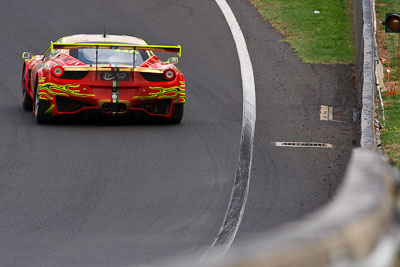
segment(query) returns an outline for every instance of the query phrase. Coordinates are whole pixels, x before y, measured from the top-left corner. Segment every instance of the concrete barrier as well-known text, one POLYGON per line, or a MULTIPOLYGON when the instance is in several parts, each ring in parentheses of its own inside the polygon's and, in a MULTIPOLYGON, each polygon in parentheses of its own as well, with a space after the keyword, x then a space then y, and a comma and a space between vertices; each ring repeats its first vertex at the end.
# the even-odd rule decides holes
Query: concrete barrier
POLYGON ((354 0, 355 20, 356 50, 356 65, 357 75, 356 79, 358 91, 361 98, 362 109, 361 110, 361 138, 360 143, 361 147, 372 148, 375 146, 374 130, 374 106, 375 72, 374 68, 375 50, 375 44, 373 12, 371 8, 371 0, 354 0))

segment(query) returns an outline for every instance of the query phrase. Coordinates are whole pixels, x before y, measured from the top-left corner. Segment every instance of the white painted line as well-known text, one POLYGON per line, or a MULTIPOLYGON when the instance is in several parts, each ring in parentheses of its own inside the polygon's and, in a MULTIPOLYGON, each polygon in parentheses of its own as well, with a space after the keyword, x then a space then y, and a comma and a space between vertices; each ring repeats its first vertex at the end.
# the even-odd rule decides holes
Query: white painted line
POLYGON ((310 142, 273 142, 273 146, 274 145, 278 147, 287 147, 304 148, 333 148, 333 145, 328 143, 310 142))
POLYGON ((251 167, 252 163, 253 145, 256 116, 256 104, 255 87, 253 69, 245 39, 238 23, 230 7, 225 0, 215 0, 222 12, 230 28, 237 49, 240 65, 243 95, 243 111, 242 128, 239 157, 234 184, 231 194, 229 205, 221 228, 214 242, 203 257, 210 255, 222 255, 228 251, 236 235, 242 219, 246 203, 249 188, 251 167))

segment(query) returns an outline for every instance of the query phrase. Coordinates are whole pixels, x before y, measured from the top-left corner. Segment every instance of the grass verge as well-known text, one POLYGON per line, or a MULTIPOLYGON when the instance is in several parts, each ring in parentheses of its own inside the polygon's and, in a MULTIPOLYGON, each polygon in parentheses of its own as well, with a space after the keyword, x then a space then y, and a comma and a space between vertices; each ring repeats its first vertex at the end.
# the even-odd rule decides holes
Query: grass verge
MULTIPOLYGON (((390 81, 389 86, 391 90, 395 90, 400 93, 400 84, 397 80, 397 49, 399 34, 393 33, 388 34, 384 32, 384 27, 379 22, 385 19, 385 12, 396 12, 400 11, 400 0, 376 0, 377 26, 377 33, 378 53, 380 57, 385 59, 385 72, 383 73, 387 74, 386 70, 390 64, 390 81), (396 89, 395 84, 398 88, 396 89)), ((381 136, 382 146, 385 153, 389 158, 397 167, 400 171, 400 95, 385 95, 385 92, 383 96, 385 111, 385 118, 386 116, 385 127, 381 131, 381 136)), ((385 85, 387 81, 387 76, 385 75, 385 85)))
POLYGON ((397 55, 397 50, 399 38, 399 34, 395 33, 385 33, 385 27, 379 22, 385 19, 385 13, 390 12, 400 12, 400 0, 375 0, 376 4, 377 22, 377 38, 379 53, 379 57, 384 58, 385 62, 384 64, 387 69, 390 63, 390 69, 391 71, 390 76, 391 86, 395 82, 398 77, 397 66, 398 68, 397 55))
POLYGON ((396 165, 399 170, 400 168, 400 95, 395 95, 393 96, 384 96, 385 112, 386 119, 385 124, 385 128, 381 130, 381 137, 383 148, 385 153, 390 159, 396 165))
POLYGON ((298 55, 307 63, 342 63, 347 64, 354 63, 355 59, 355 53, 353 27, 352 1, 346 0, 250 0, 253 5, 256 6, 260 14, 271 23, 274 28, 283 33, 286 38, 285 41, 290 43, 298 55))

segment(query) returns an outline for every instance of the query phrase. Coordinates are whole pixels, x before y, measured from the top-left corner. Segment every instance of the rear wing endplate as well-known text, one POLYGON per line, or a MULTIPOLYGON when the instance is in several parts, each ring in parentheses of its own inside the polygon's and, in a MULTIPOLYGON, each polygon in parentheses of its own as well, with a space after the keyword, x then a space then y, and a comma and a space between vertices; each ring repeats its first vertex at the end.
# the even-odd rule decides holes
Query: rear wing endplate
POLYGON ((50 48, 52 54, 54 49, 76 49, 83 48, 106 49, 116 49, 147 50, 159 52, 170 53, 177 53, 180 58, 181 56, 181 45, 173 46, 148 45, 136 45, 128 44, 96 43, 55 43, 51 42, 51 46, 50 48))

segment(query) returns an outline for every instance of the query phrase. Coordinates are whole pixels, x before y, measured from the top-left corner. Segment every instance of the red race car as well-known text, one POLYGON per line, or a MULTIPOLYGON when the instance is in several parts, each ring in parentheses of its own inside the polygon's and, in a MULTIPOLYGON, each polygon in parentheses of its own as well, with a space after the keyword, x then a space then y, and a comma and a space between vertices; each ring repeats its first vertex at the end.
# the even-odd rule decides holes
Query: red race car
POLYGON ((112 116, 119 116, 130 113, 146 113, 152 116, 164 117, 172 123, 180 123, 183 116, 185 99, 185 80, 184 76, 175 65, 178 61, 178 57, 171 57, 165 62, 155 55, 154 52, 176 53, 181 56, 181 46, 168 46, 148 45, 144 40, 129 36, 109 35, 81 34, 61 38, 50 46, 44 55, 35 55, 25 51, 22 56, 24 60, 21 85, 23 97, 22 104, 24 109, 32 110, 38 123, 45 123, 57 116, 67 114, 79 114, 100 113, 112 116))

